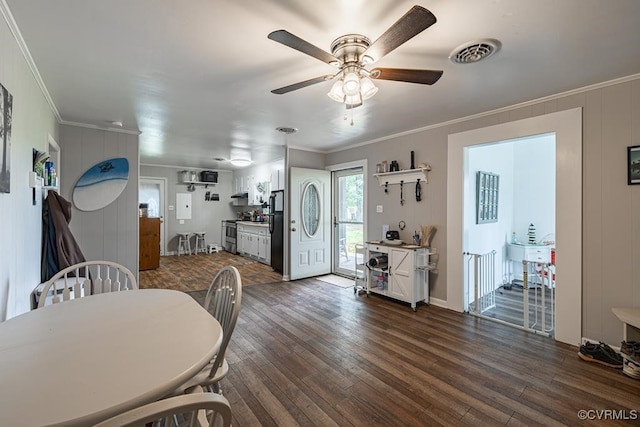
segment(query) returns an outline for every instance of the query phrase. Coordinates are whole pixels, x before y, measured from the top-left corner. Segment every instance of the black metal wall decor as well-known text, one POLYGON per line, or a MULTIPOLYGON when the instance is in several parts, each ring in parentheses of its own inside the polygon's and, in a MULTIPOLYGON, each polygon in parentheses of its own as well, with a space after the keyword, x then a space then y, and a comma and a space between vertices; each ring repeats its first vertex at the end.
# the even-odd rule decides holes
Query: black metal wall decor
POLYGON ((480 224, 497 222, 498 218, 498 203, 499 181, 499 175, 487 172, 478 171, 476 178, 476 223, 480 224))

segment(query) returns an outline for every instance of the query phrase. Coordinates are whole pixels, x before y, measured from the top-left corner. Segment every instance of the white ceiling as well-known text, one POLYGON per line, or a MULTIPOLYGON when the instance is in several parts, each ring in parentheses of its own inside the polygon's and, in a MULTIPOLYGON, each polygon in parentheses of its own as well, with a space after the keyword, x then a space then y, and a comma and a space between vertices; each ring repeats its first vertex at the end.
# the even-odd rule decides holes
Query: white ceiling
POLYGON ((214 157, 229 159, 231 147, 250 150, 254 161, 262 162, 281 157, 285 140, 290 146, 325 152, 630 75, 640 73, 640 0, 461 0, 399 1, 330 0, 311 2, 307 0, 118 0, 98 1, 76 0, 0 0, 6 1, 63 122, 110 128, 113 121, 122 121, 124 130, 140 132, 141 163, 228 169, 228 162, 216 162, 214 157), (376 80, 380 92, 353 111, 354 126, 344 118, 345 108, 326 96, 333 82, 325 82, 283 95, 273 95, 270 90, 334 72, 334 67, 266 38, 268 33, 282 28, 329 52, 332 40, 347 33, 360 33, 374 40, 416 3, 432 11, 439 21, 376 63, 380 67, 444 69, 443 77, 434 86, 376 80), (503 48, 490 58, 475 64, 456 65, 447 59, 451 51, 461 44, 481 38, 499 39, 503 48), (300 131, 287 137, 274 129, 279 126, 296 127, 300 131))

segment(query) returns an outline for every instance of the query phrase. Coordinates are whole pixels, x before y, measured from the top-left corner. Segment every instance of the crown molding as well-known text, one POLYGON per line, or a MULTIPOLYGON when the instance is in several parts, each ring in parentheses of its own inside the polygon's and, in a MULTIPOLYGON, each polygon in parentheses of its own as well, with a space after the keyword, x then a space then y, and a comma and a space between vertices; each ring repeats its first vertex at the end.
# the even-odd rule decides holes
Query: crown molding
POLYGON ((233 170, 226 169, 198 167, 188 166, 170 165, 162 164, 144 163, 140 163, 140 166, 151 167, 155 167, 172 169, 195 170, 211 170, 223 173, 233 173, 233 170))
POLYGON ((342 148, 327 151, 326 153, 335 153, 400 137, 459 123, 496 114, 553 100, 589 91, 603 88, 635 80, 640 78, 640 73, 631 75, 579 88, 516 104, 456 119, 394 134, 359 143, 342 148))
MULTIPOLYGON (((289 144, 287 147, 291 149, 295 149, 296 150, 310 152, 322 154, 326 154, 332 152, 330 151, 326 151, 322 150, 314 149, 307 147, 300 146, 289 144)), ((347 148, 343 148, 346 149, 351 148, 351 146, 347 148)), ((338 151, 343 151, 341 150, 335 150, 338 151)))
POLYGON ((61 117, 46 87, 37 67, 12 14, 5 0, 0 0, 0 10, 18 46, 24 57, 26 62, 38 85, 42 93, 50 107, 59 124, 61 121, 61 117))
POLYGON ((78 122, 75 122, 63 120, 59 120, 59 125, 67 125, 86 128, 93 129, 102 130, 120 133, 135 135, 141 135, 141 131, 135 131, 118 128, 108 127, 101 127, 96 125, 78 122))

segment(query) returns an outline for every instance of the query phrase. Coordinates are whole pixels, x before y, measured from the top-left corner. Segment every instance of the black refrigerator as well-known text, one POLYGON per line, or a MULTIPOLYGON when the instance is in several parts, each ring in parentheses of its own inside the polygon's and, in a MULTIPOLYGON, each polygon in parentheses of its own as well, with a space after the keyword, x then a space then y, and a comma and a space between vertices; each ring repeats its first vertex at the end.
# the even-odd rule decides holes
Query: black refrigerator
POLYGON ((271 237, 271 265, 274 271, 282 273, 283 271, 284 243, 284 190, 271 191, 269 199, 270 214, 269 215, 269 229, 271 237))

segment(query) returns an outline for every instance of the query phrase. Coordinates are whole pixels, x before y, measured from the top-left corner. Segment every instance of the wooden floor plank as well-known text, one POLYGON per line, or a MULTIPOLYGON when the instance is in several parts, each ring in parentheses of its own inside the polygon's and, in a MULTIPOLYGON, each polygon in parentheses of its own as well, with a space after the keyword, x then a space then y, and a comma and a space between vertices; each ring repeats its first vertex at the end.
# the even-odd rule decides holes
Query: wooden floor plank
MULTIPOLYGON (((640 381, 631 379, 618 370, 583 361, 576 356, 579 348, 487 320, 433 306, 421 305, 415 313, 406 305, 375 296, 356 295, 352 291, 310 278, 298 281, 255 285, 244 288, 241 313, 228 350, 229 373, 221 385, 232 406, 234 426, 329 425, 344 426, 399 425, 484 425, 591 425, 577 418, 579 409, 640 410, 640 381)), ((615 420, 598 420, 598 426, 625 425, 615 420)))

